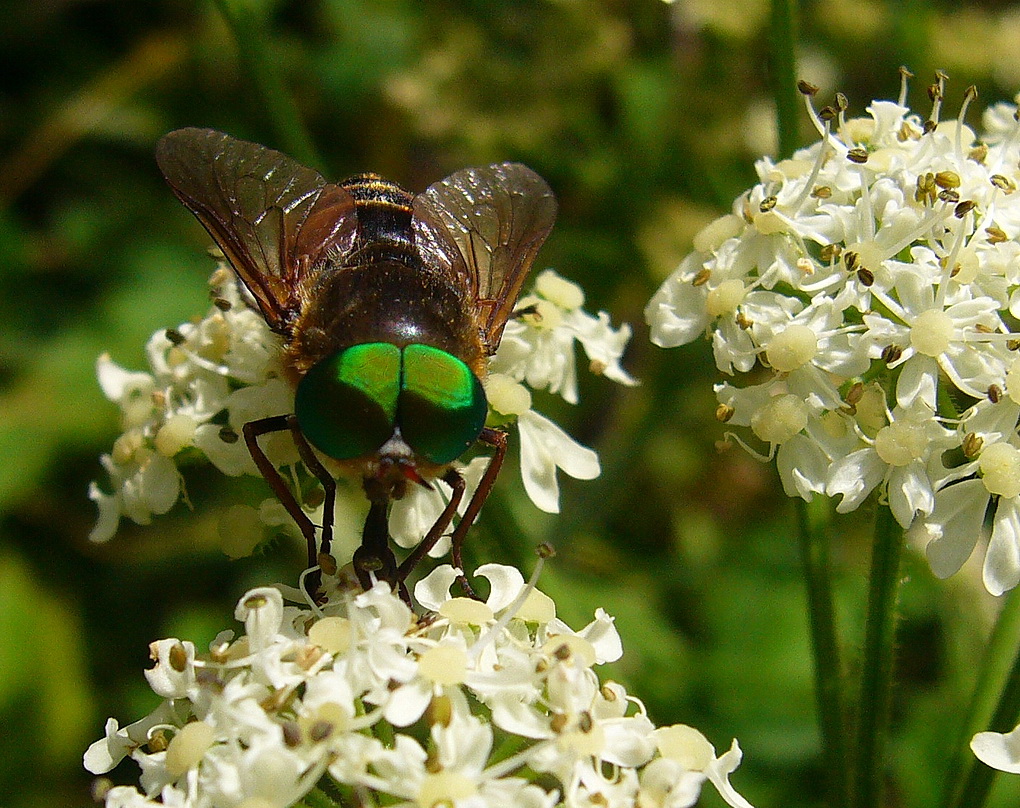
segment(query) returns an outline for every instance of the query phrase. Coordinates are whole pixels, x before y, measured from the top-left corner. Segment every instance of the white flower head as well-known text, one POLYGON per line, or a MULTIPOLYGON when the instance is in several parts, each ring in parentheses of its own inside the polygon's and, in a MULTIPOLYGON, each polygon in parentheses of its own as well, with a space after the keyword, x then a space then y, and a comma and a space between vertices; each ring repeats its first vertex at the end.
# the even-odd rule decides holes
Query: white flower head
POLYGON ((90 539, 103 542, 114 535, 122 515, 139 524, 148 524, 153 516, 169 512, 183 492, 177 461, 186 454, 200 452, 227 474, 258 473, 239 435, 244 420, 278 414, 281 400, 261 393, 253 398, 264 402, 262 408, 250 407, 238 414, 239 395, 253 387, 284 385, 277 377, 280 345, 260 315, 250 309, 242 297, 233 273, 221 266, 209 280, 216 302, 204 319, 156 332, 147 344, 150 373, 129 372, 116 365, 106 354, 97 361, 97 374, 105 395, 120 406, 125 430, 102 460, 113 493, 105 493, 96 482, 90 486, 89 495, 100 509, 99 519, 90 539))
POLYGON ((140 788, 113 788, 106 797, 107 806, 250 804, 284 806, 306 801, 325 775, 339 791, 373 796, 377 804, 555 807, 599 794, 632 805, 640 798, 675 788, 691 805, 705 782, 711 783, 732 807, 748 808, 727 779, 741 760, 738 746, 719 757, 700 733, 688 727, 685 741, 676 739, 676 727, 657 731, 640 702, 616 682, 600 682, 594 666, 620 657, 623 651, 611 618, 599 609, 592 624, 577 632, 555 617, 555 606, 514 568, 490 564, 480 571, 492 584, 486 602, 453 596, 449 590, 459 571, 443 566, 419 583, 415 592, 430 611, 419 618, 383 583, 353 598, 346 594, 315 606, 286 604, 277 586, 251 590, 239 600, 236 615, 245 632, 220 634, 207 653, 198 654, 190 643, 171 639, 152 644, 157 666, 146 677, 163 702, 150 716, 123 729, 111 718, 104 736, 85 753, 85 767, 97 774, 109 771, 128 754, 141 766, 140 788))
POLYGON ((562 396, 569 403, 578 403, 575 342, 581 345, 588 357, 591 370, 624 385, 633 385, 637 383, 619 364, 631 333, 628 325, 613 330, 607 313, 601 311, 594 317, 583 310, 584 294, 580 287, 556 274, 553 270, 546 270, 537 276, 535 294, 521 299, 517 309, 524 314, 508 321, 499 347, 491 362, 491 370, 527 383, 532 389, 547 389, 562 396))
POLYGON ((982 465, 976 458, 977 440, 1012 446, 1020 388, 1015 352, 1020 339, 1010 328, 1020 310, 1020 199, 1014 174, 1020 151, 1020 127, 1013 107, 998 105, 985 117, 986 132, 978 135, 962 122, 969 96, 958 120, 926 122, 901 104, 875 100, 862 118, 822 120, 805 96, 819 139, 784 161, 760 160, 756 165, 759 183, 736 199, 732 211, 698 233, 692 253, 663 284, 644 310, 654 342, 668 348, 709 335, 718 370, 733 378, 716 386, 721 421, 746 428, 768 447, 767 459, 776 459, 787 495, 809 499, 818 494, 839 498, 838 512, 852 512, 873 494, 888 502, 898 522, 927 544, 933 568, 940 576, 955 571, 972 551, 990 497, 997 507, 985 568, 988 590, 999 593, 1020 582, 1020 512, 1014 511, 1012 449, 994 449, 982 465), (981 433, 974 414, 994 409, 998 435, 981 433))

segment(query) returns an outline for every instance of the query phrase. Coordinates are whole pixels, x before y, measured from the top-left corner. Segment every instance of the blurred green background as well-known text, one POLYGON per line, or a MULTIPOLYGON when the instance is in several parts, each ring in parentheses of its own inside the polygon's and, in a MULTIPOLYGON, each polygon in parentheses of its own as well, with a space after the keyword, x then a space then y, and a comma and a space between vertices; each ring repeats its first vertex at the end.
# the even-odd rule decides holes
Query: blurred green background
MULTIPOLYGON (((469 544, 473 561, 494 560, 530 565, 531 546, 549 539, 560 551, 541 582, 570 624, 582 626, 599 604, 615 615, 627 653, 611 673, 643 699, 656 723, 690 722, 722 749, 737 736, 746 754, 734 783, 756 806, 818 804, 827 774, 819 762, 803 594, 791 509, 772 470, 738 450, 719 454, 709 344, 662 352, 648 343, 641 312, 646 300, 688 249, 692 235, 754 181, 752 159, 770 149, 768 7, 760 0, 661 3, 657 0, 385 0, 305 0, 261 3, 271 52, 330 178, 372 170, 417 190, 463 166, 511 159, 526 162, 548 180, 560 199, 560 219, 538 261, 585 286, 589 310, 604 309, 636 330, 624 364, 643 384, 635 389, 584 377, 579 407, 539 397, 537 406, 602 455, 604 474, 591 484, 563 480, 561 516, 542 516, 526 502, 512 459, 469 544)), ((94 360, 104 350, 125 366, 142 369, 147 336, 207 311, 208 237, 165 187, 151 156, 158 136, 178 126, 206 126, 286 149, 214 4, 192 0, 47 0, 5 4, 0 34, 0 722, 0 806, 87 805, 90 780, 79 760, 110 714, 127 724, 153 706, 143 676, 149 641, 172 634, 200 641, 232 623, 233 602, 251 585, 296 579, 302 549, 284 548, 236 564, 224 560, 215 534, 219 511, 240 501, 255 505, 269 493, 260 481, 226 482, 208 469, 194 468, 187 477, 194 512, 181 505, 146 528, 125 523, 115 540, 97 547, 86 540, 96 515, 85 490, 118 432, 117 411, 94 382, 94 360)), ((1020 86, 1020 11, 999 3, 833 1, 803 9, 799 75, 821 86, 823 103, 842 90, 858 115, 873 97, 896 98, 901 63, 916 72, 910 103, 927 115, 926 87, 938 67, 951 75, 944 117, 953 117, 968 84, 977 84, 983 103, 1011 98, 1020 86)), ((911 556, 905 566, 891 786, 892 804, 923 805, 933 800, 995 605, 969 567, 948 582, 935 582, 923 561, 911 556)), ((870 526, 864 511, 835 524, 840 620, 849 639, 859 639, 870 526)), ((1020 778, 1003 777, 994 794, 997 805, 1016 805, 1020 778)), ((121 783, 138 780, 130 761, 112 775, 121 783)))

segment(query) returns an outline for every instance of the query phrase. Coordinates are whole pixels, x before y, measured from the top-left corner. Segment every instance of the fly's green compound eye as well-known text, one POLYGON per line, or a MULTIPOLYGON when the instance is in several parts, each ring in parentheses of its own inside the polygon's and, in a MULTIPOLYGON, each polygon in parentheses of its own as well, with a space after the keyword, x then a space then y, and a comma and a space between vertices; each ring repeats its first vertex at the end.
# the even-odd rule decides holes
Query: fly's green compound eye
POLYGON ((328 456, 342 460, 358 458, 375 451, 393 435, 400 386, 401 350, 390 343, 369 343, 349 347, 317 363, 301 380, 296 391, 295 412, 303 433, 310 443, 328 456))
POLYGON ((457 459, 478 437, 484 425, 488 409, 487 401, 480 382, 463 361, 441 350, 423 345, 408 345, 403 351, 403 371, 399 409, 400 427, 403 438, 417 454, 434 463, 445 464, 457 459))

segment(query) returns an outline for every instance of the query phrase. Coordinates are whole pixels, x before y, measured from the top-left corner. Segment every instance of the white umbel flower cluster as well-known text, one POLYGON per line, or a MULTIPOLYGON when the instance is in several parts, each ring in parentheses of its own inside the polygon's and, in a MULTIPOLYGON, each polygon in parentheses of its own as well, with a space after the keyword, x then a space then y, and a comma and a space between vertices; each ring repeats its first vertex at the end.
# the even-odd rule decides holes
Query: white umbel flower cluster
POLYGON ((908 110, 903 101, 874 101, 863 118, 847 118, 845 98, 815 114, 809 99, 814 88, 803 88, 820 140, 779 163, 766 158, 755 164, 760 182, 736 200, 732 213, 710 224, 695 238, 695 250, 664 283, 645 309, 654 343, 668 347, 710 337, 718 369, 734 379, 716 385, 720 420, 748 428, 778 466, 786 494, 810 500, 815 493, 840 498, 837 511, 852 512, 874 491, 888 503, 897 521, 925 546, 934 572, 943 578, 957 571, 975 548, 988 509, 995 509, 983 574, 987 589, 997 595, 1020 582, 1020 335, 1016 326, 1020 308, 1020 136, 1016 105, 998 104, 985 111, 979 136, 963 120, 974 92, 969 91, 959 120, 939 121, 944 79, 930 88, 936 103, 927 121, 908 110))
MULTIPOLYGON (((93 481, 88 496, 99 505, 99 519, 89 539, 104 542, 113 536, 123 515, 142 525, 150 523, 152 515, 166 514, 184 492, 178 462, 201 454, 227 475, 258 474, 240 435, 244 422, 278 413, 280 407, 292 406, 292 397, 281 375, 279 363, 281 345, 258 312, 243 303, 233 272, 221 266, 209 279, 214 305, 203 319, 156 332, 145 347, 150 367, 148 373, 124 370, 105 354, 97 361, 97 373, 103 393, 120 407, 123 432, 109 453, 100 459, 109 474, 111 493, 106 493, 93 481)), ((266 442, 271 456, 282 465, 296 463, 297 451, 271 435, 266 442)))
POLYGON ((600 609, 587 627, 577 632, 555 617, 555 605, 511 567, 490 564, 477 570, 492 586, 486 602, 449 595, 458 571, 443 565, 416 586, 415 597, 429 612, 418 617, 382 583, 359 595, 335 589, 324 606, 285 605, 284 593, 300 602, 302 591, 273 587, 254 589, 240 599, 235 612, 246 633, 223 632, 203 655, 190 643, 171 638, 151 645, 154 667, 145 673, 151 688, 164 700, 149 716, 124 728, 110 718, 104 738, 90 746, 84 761, 88 771, 104 775, 128 755, 141 766, 140 788, 119 785, 106 791, 106 808, 139 808, 143 806, 284 808, 319 790, 314 804, 381 804, 414 808, 552 808, 556 806, 684 808, 695 803, 707 779, 733 808, 751 808, 727 780, 742 758, 736 741, 720 756, 700 732, 686 725, 655 728, 640 702, 614 681, 600 682, 592 666, 620 659, 623 650, 612 619, 600 609))
MULTIPOLYGON (((130 372, 103 355, 97 362, 98 379, 107 398, 121 406, 123 433, 101 461, 110 476, 106 490, 94 481, 88 495, 99 507, 99 519, 89 538, 103 542, 114 536, 122 516, 147 525, 153 516, 165 513, 185 494, 179 465, 195 459, 206 460, 227 475, 259 474, 240 434, 247 421, 294 412, 294 391, 283 378, 280 362, 282 346, 259 313, 248 303, 234 273, 222 265, 209 280, 214 304, 205 318, 155 333, 147 345, 148 372, 130 372)), ((593 316, 582 309, 583 293, 579 287, 548 270, 538 276, 535 293, 519 303, 530 313, 510 320, 485 385, 494 419, 500 423, 516 422, 525 490, 538 508, 551 513, 558 510, 557 469, 577 479, 597 478, 601 470, 596 452, 577 443, 548 418, 531 408, 531 390, 548 390, 576 404, 575 354, 579 343, 589 357, 591 370, 623 384, 636 383, 618 364, 630 335, 629 326, 613 329, 605 312, 593 316)), ((420 541, 444 506, 449 490, 439 481, 431 491, 417 486, 395 506, 391 525, 397 541, 407 548, 420 541)), ((300 479, 309 478, 289 433, 266 434, 259 443, 274 464, 300 479)), ((488 460, 481 458, 461 469, 470 486, 464 508, 488 460)), ((269 501, 253 517, 273 526, 287 521, 269 501)), ((251 544, 229 549, 232 555, 245 555, 251 544)), ((448 549, 441 542, 432 552, 437 555, 448 549)))

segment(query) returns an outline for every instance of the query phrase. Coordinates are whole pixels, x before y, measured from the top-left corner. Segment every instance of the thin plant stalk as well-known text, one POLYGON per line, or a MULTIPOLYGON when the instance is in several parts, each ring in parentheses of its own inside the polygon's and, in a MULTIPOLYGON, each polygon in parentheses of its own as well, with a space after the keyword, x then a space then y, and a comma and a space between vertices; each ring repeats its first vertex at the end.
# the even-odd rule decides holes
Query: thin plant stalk
POLYGON ((849 762, 846 740, 846 719, 843 671, 840 656, 832 587, 828 527, 830 512, 828 502, 817 497, 811 504, 797 497, 795 501, 802 563, 805 578, 814 667, 815 686, 825 767, 829 773, 830 805, 834 808, 843 808, 848 805, 849 784, 848 780, 849 762))
POLYGON ((278 67, 278 62, 272 51, 268 29, 256 5, 249 0, 215 0, 236 42, 240 62, 250 77, 255 90, 273 127, 281 149, 302 164, 321 167, 321 161, 304 125, 292 96, 286 89, 278 67))
POLYGON ((778 156, 782 158, 791 156, 799 145, 798 126, 803 109, 797 88, 797 71, 796 62, 798 18, 796 0, 773 0, 771 15, 771 73, 772 95, 775 103, 776 113, 778 156))
POLYGON ((945 798, 942 803, 947 808, 978 807, 984 803, 996 772, 976 759, 968 744, 975 733, 986 730, 1005 732, 1012 730, 1020 715, 1020 649, 1017 644, 1020 633, 1020 587, 1012 589, 1004 603, 988 643, 967 714, 953 748, 955 756, 947 770, 945 798))
POLYGON ((879 505, 877 510, 869 585, 868 610, 857 715, 857 736, 853 783, 852 804, 856 808, 877 808, 882 805, 882 786, 886 770, 885 764, 893 674, 894 642, 900 561, 904 542, 904 532, 886 505, 879 505))
MULTIPOLYGON (((303 797, 298 806, 305 806, 305 808, 334 808, 342 803, 330 797, 321 785, 318 787, 314 788, 303 797)), ((329 778, 323 778, 323 784, 329 780, 329 778)))

